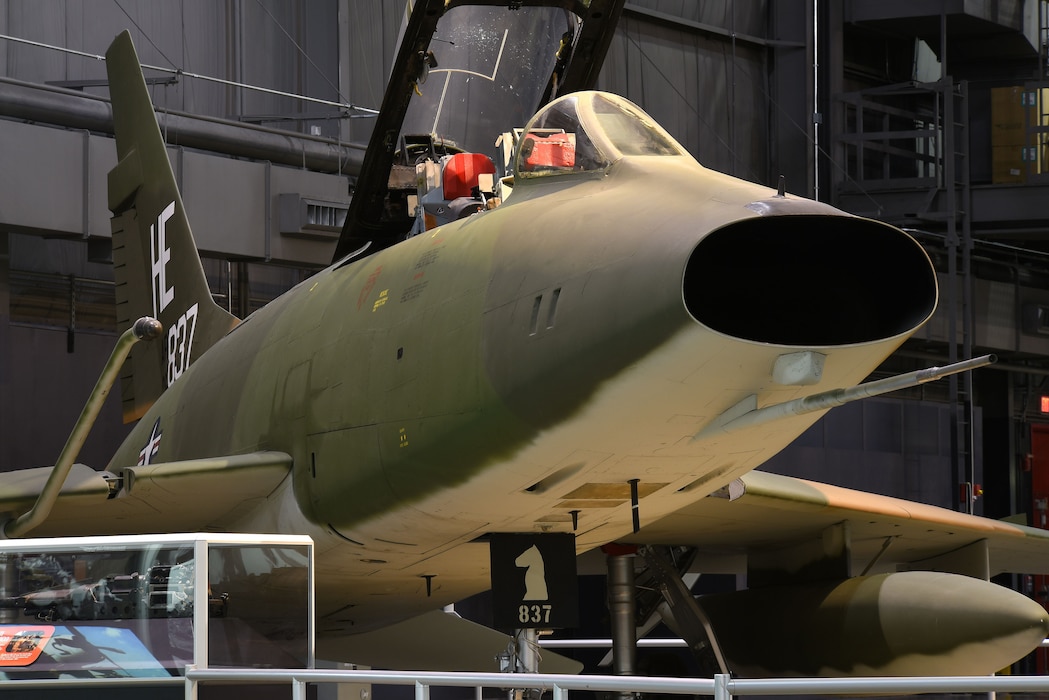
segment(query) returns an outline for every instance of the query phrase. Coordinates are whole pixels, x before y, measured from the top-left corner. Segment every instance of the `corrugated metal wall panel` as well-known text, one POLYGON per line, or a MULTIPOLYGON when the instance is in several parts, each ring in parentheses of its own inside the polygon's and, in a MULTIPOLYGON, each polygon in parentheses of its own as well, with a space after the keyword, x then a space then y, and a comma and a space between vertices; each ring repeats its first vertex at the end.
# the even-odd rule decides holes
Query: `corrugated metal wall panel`
MULTIPOLYGON (((228 77, 229 51, 228 47, 229 25, 228 3, 184 0, 180 33, 184 32, 183 43, 186 48, 181 54, 182 66, 185 70, 209 76, 228 77)), ((220 84, 190 79, 184 79, 179 109, 188 112, 226 117, 229 113, 227 101, 230 89, 220 84)))
MULTIPOLYGON (((35 41, 65 46, 65 0, 43 0, 38 3, 9 0, 8 17, 9 22, 8 31, 13 35, 35 41)), ((42 82, 65 79, 65 57, 59 53, 25 45, 7 43, 8 75, 30 82, 42 82)))
MULTIPOLYGON (((143 62, 328 99, 338 99, 338 85, 343 85, 344 99, 366 107, 379 108, 405 9, 404 2, 385 0, 229 0, 221 4, 208 0, 176 0, 171 2, 92 0, 0 0, 0 14, 10 35, 101 54, 116 33, 129 26, 143 62), (345 65, 339 65, 340 43, 344 43, 345 65)), ((769 180, 764 51, 750 43, 730 41, 729 31, 763 38, 767 30, 767 3, 696 3, 689 0, 632 0, 628 6, 667 17, 667 22, 629 11, 621 23, 600 80, 600 88, 623 94, 642 105, 706 165, 752 179, 769 180), (721 28, 705 31, 694 24, 721 28)), ((158 85, 152 90, 157 106, 222 117, 242 118, 307 133, 315 125, 326 136, 339 137, 338 109, 182 77, 176 85, 158 85)), ((4 42, 5 75, 34 82, 104 79, 104 66, 98 62, 45 49, 4 42)), ((370 134, 372 119, 342 119, 342 138, 363 143, 370 134)), ((105 95, 102 87, 87 91, 105 95)))
MULTIPOLYGON (((303 41, 302 46, 305 52, 302 69, 304 92, 314 97, 340 102, 339 86, 339 23, 332 19, 338 17, 338 0, 324 0, 323 4, 328 8, 322 13, 312 11, 316 4, 310 3, 310 11, 304 13, 303 41)), ((320 135, 331 138, 339 138, 339 119, 322 118, 318 120, 308 120, 303 131, 312 133, 311 128, 316 127, 320 135)), ((304 110, 309 114, 324 117, 337 117, 340 109, 315 105, 304 105, 304 110)))
MULTIPOLYGON (((6 0, 0 3, 0 13, 5 19, 7 33, 22 38, 101 55, 117 33, 129 28, 143 63, 292 92, 302 92, 326 99, 335 98, 338 73, 338 0, 244 2, 240 0, 219 3, 208 0, 182 0, 160 3, 143 0, 123 0, 119 5, 109 0, 6 0)), ((309 111, 300 101, 183 77, 173 86, 159 86, 152 90, 156 106, 221 117, 237 117, 241 115, 299 115, 309 111)), ((30 82, 105 80, 104 65, 86 58, 11 42, 4 42, 5 75, 30 82)), ((105 95, 105 89, 89 88, 89 92, 105 95)), ((147 77, 163 77, 167 74, 147 72, 147 77)))
MULTIPOLYGON (((622 20, 599 80, 598 88, 624 95, 642 106, 706 166, 752 180, 768 182, 768 124, 765 55, 759 47, 739 42, 733 47, 728 37, 700 31, 685 25, 675 26, 641 15, 627 15, 622 20)), ((633 3, 666 13, 668 2, 633 3)), ((710 23, 711 14, 699 15, 698 10, 686 19, 710 23)), ((748 26, 764 31, 764 19, 760 26, 748 19, 748 26)))
POLYGON ((692 22, 734 30, 738 33, 761 37, 766 36, 767 0, 749 0, 745 2, 697 2, 693 0, 629 0, 628 6, 651 11, 692 22))
MULTIPOLYGON (((92 53, 103 53, 116 34, 126 28, 130 30, 142 63, 169 68, 186 68, 186 55, 195 55, 183 40, 184 30, 189 37, 183 22, 183 1, 156 4, 143 0, 121 1, 119 5, 101 0, 89 0, 85 5, 85 17, 82 25, 69 28, 71 34, 82 34, 86 45, 95 47, 92 53)), ((186 81, 181 79, 177 84, 157 86, 151 91, 157 105, 173 109, 184 109, 183 95, 186 81)), ((146 72, 147 77, 170 77, 170 74, 146 72)), ((78 57, 70 56, 68 62, 86 62, 78 57)), ((101 76, 104 80, 104 66, 97 66, 101 76)), ((108 94, 104 89, 97 94, 108 94)), ((77 0, 67 0, 72 4, 77 0)), ((64 41, 59 45, 69 45, 64 41)))
MULTIPOLYGON (((242 82, 294 93, 302 88, 301 71, 302 57, 295 44, 302 45, 302 8, 299 2, 282 2, 278 0, 269 0, 263 3, 241 3, 240 30, 242 39, 239 58, 242 82)), ((302 113, 302 103, 296 100, 253 91, 244 91, 241 100, 242 110, 239 115, 258 123, 289 128, 289 124, 279 124, 279 120, 256 120, 261 115, 290 115, 302 113)))
MULTIPOLYGON (((347 34, 344 39, 348 45, 349 63, 343 67, 348 98, 354 103, 367 108, 378 109, 381 104, 390 69, 396 52, 398 35, 405 13, 405 3, 348 0, 345 4, 347 34)), ((372 118, 346 120, 344 138, 354 142, 366 142, 371 132, 372 118)))

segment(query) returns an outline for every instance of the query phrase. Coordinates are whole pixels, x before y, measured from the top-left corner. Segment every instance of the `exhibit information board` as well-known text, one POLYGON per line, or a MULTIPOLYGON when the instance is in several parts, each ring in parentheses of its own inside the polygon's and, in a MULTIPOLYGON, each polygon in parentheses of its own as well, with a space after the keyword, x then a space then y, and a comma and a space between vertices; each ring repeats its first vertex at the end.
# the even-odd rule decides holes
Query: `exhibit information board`
POLYGON ((169 535, 8 540, 0 542, 0 679, 184 676, 186 666, 311 668, 313 664, 313 544, 308 537, 202 533, 169 535))

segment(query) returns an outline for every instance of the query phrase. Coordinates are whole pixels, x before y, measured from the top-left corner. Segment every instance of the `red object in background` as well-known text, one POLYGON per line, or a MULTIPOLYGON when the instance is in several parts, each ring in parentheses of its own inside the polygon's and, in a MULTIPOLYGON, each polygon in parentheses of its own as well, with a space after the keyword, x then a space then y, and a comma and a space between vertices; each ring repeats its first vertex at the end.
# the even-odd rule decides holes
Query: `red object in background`
POLYGON ((445 200, 449 201, 462 197, 471 197, 473 188, 478 186, 478 179, 481 174, 495 174, 495 168, 490 158, 484 154, 476 153, 459 153, 451 157, 444 166, 443 175, 443 193, 445 200))
MULTIPOLYGON (((1031 425, 1031 452, 1024 460, 1029 464, 1031 476, 1031 499, 1032 525, 1044 529, 1049 529, 1049 425, 1043 424, 1031 425)), ((1049 576, 1036 574, 1033 578, 1032 591, 1034 598, 1049 610, 1049 576)), ((1049 675, 1049 649, 1041 648, 1036 651, 1037 671, 1039 675, 1049 675)))

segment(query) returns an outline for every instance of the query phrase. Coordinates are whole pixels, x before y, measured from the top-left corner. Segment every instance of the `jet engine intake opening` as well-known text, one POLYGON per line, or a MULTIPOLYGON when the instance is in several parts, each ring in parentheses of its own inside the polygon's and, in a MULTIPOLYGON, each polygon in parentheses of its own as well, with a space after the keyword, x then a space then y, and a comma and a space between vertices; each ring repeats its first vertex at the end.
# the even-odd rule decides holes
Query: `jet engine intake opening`
POLYGON ((935 309, 937 294, 935 271, 921 246, 902 231, 873 220, 834 215, 787 215, 758 217, 735 222, 711 233, 697 245, 684 268, 683 295, 687 311, 700 323, 717 332, 755 342, 804 347, 833 346, 871 342, 908 333, 925 322, 935 309))

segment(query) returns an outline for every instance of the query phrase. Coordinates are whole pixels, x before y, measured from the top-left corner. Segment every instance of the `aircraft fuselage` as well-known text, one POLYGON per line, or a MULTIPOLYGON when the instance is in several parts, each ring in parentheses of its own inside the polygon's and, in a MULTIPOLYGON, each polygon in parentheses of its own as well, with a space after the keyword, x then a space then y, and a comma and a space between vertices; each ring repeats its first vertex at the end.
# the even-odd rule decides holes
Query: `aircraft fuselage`
MULTIPOLYGON (((602 173, 561 175, 520 183, 503 206, 433 230, 358 261, 327 268, 249 317, 175 382, 137 426, 108 468, 114 471, 138 461, 158 419, 165 437, 152 461, 163 462, 266 450, 285 451, 294 458, 292 484, 251 513, 240 511, 214 527, 306 529, 320 542, 320 611, 328 600, 323 581, 333 581, 330 605, 347 596, 337 576, 322 575, 326 566, 347 575, 388 571, 416 585, 438 555, 492 531, 571 530, 574 514, 580 550, 614 540, 630 531, 629 480, 638 479, 641 516, 648 521, 698 499, 765 461, 811 424, 816 417, 797 417, 739 437, 694 440, 701 427, 750 394, 764 404, 859 382, 930 313, 936 294, 926 256, 903 232, 805 200, 777 198, 769 189, 704 169, 688 156, 624 158, 602 173), (927 272, 918 311, 893 312, 893 332, 865 337, 823 331, 812 345, 761 338, 741 338, 710 328, 694 316, 710 303, 710 270, 694 271, 710 233, 727 236, 742 220, 768 228, 760 235, 792 239, 798 259, 771 259, 760 250, 716 251, 727 274, 716 305, 760 302, 797 314, 801 329, 825 311, 813 293, 850 294, 845 277, 833 293, 812 273, 836 253, 825 249, 831 235, 862 235, 927 272), (812 386, 778 386, 770 374, 777 357, 802 348, 827 355, 821 382, 812 386), (758 261, 751 279, 732 276, 731 267, 758 261), (796 275, 797 285, 771 286, 796 275)), ((880 279, 886 295, 900 283, 879 271, 886 254, 874 254, 841 272, 856 280, 880 279)), ((438 576, 434 595, 453 600, 465 592, 447 579, 438 576)), ((483 589, 484 560, 456 572, 483 589)), ((820 318, 818 324, 844 325, 846 319, 820 318)))

